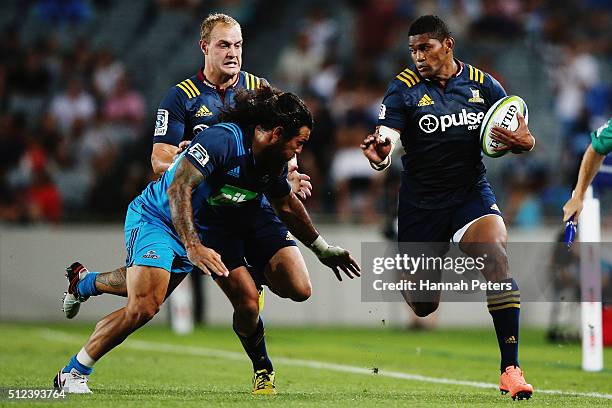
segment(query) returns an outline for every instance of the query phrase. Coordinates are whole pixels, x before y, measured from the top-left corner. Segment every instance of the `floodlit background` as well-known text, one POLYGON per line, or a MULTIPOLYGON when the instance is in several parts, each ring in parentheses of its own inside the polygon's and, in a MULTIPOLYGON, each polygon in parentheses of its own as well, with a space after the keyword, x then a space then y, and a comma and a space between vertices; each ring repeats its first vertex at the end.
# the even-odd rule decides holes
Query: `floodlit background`
MULTIPOLYGON (((0 165, 0 319, 62 320, 59 299, 65 287, 63 268, 77 258, 92 270, 107 270, 122 265, 125 254, 121 224, 128 204, 152 178, 150 159, 155 109, 168 88, 195 73, 204 62, 198 45, 200 21, 211 12, 228 12, 242 24, 245 42, 243 68, 303 97, 314 113, 317 127, 299 160, 302 171, 313 177, 314 195, 305 202, 327 239, 350 249, 359 257, 361 242, 392 238, 400 160, 394 160, 395 168, 382 174, 372 171, 357 145, 375 126, 380 101, 391 78, 410 63, 406 37, 410 22, 419 15, 433 13, 443 16, 457 41, 455 56, 494 75, 510 94, 522 95, 530 109, 530 127, 538 142, 534 153, 485 160, 513 241, 553 241, 560 227, 561 206, 569 196, 582 153, 589 142, 589 133, 612 115, 611 5, 605 1, 340 1, 336 2, 259 0, 235 1, 5 0, 0 7, 0 149, 3 159, 0 165)), ((348 324, 377 325, 382 319, 399 326, 410 324, 406 305, 361 304, 359 282, 339 283, 305 250, 315 289, 313 298, 305 304, 292 304, 269 296, 267 318, 279 323, 348 324)), ((443 306, 437 323, 445 325, 491 324, 484 305, 443 306)), ((204 279, 204 321, 229 324, 230 309, 219 290, 204 279)), ((124 301, 108 295, 84 304, 81 319, 94 320, 124 301)), ((531 314, 527 305, 523 322, 545 326, 549 309, 538 304, 531 314)), ((610 195, 602 194, 604 233, 608 232, 610 195)))

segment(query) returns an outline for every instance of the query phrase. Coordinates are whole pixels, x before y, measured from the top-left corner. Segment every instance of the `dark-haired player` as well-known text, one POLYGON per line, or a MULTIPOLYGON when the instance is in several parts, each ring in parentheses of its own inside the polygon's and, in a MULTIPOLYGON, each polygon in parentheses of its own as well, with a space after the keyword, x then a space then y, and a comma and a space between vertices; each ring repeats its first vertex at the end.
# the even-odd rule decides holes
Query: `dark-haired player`
MULTIPOLYGON (((219 122, 219 114, 224 105, 232 105, 237 91, 242 89, 254 90, 267 83, 266 80, 241 70, 243 37, 239 23, 228 15, 218 13, 209 15, 202 23, 200 30, 200 46, 206 64, 196 74, 172 87, 161 101, 157 114, 151 159, 151 163, 155 174, 160 175, 168 168, 179 151, 179 144, 190 140, 202 130, 219 122)), ((75 262, 67 270, 69 288, 63 299, 63 309, 67 318, 75 318, 80 308, 80 304, 92 296, 107 293, 126 296, 125 266, 109 272, 98 273, 88 271, 81 263, 75 262)), ((290 162, 289 178, 294 192, 304 198, 310 195, 311 186, 307 176, 297 172, 297 162, 294 157, 290 162)))
MULTIPOLYGON (((290 238, 289 231, 313 250, 323 264, 331 268, 339 279, 342 272, 351 278, 359 275, 359 267, 346 250, 327 244, 314 227, 302 203, 292 192, 287 180, 287 161, 302 150, 303 145, 308 141, 313 122, 310 111, 297 96, 264 87, 254 93, 238 92, 235 107, 224 114, 224 122, 201 131, 157 181, 151 183, 129 206, 124 229, 127 252, 127 306, 112 313, 101 320, 85 345, 54 378, 54 387, 73 393, 91 393, 87 383, 94 363, 152 318, 180 280, 196 266, 204 273, 215 276, 236 308, 234 296, 238 291, 251 300, 250 304, 240 304, 256 328, 250 336, 241 339, 256 368, 253 389, 254 394, 275 394, 274 372, 265 347, 263 324, 258 315, 256 284, 246 267, 245 258, 250 250, 249 243, 257 242, 256 253, 249 259, 265 264, 264 275, 273 291, 283 297, 303 302, 310 296, 311 286, 304 260, 294 241, 290 238), (269 213, 266 197, 270 200, 276 213, 269 213)), ((235 326, 248 323, 234 320, 235 326)))
MULTIPOLYGON (((488 74, 475 67, 454 58, 453 53, 455 42, 444 22, 436 16, 428 15, 419 18, 412 23, 409 33, 409 45, 413 63, 397 75, 391 83, 383 100, 375 133, 365 138, 361 148, 374 169, 383 170, 389 166, 393 149, 400 139, 405 152, 402 158, 403 169, 399 199, 398 220, 398 241, 403 242, 430 242, 433 255, 444 256, 451 240, 472 257, 482 256, 481 246, 474 246, 469 243, 486 243, 487 257, 482 273, 488 281, 505 283, 511 287, 508 291, 487 291, 488 307, 494 323, 501 354, 500 391, 510 393, 513 398, 530 398, 534 388, 525 382, 518 360, 520 296, 518 286, 509 274, 506 250, 507 232, 493 192, 486 178, 479 141, 479 125, 489 107, 506 94, 500 84, 488 74)), ((530 151, 536 143, 523 120, 519 115, 519 128, 514 132, 497 127, 493 131, 493 137, 514 152, 530 151)), ((418 316, 425 316, 438 309, 439 293, 428 301, 412 302, 410 293, 404 293, 405 299, 418 316)), ((436 276, 427 275, 427 279, 441 279, 439 270, 436 276)))

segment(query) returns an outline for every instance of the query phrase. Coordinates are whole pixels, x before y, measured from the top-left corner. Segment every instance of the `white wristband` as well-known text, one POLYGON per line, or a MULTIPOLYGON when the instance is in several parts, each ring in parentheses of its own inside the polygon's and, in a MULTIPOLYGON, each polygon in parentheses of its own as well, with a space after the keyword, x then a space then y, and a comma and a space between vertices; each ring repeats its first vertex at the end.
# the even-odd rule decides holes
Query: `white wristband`
POLYGON ((377 171, 381 171, 389 167, 391 163, 391 154, 389 154, 384 160, 379 163, 377 163, 369 162, 371 167, 375 170, 377 171))
POLYGON ((311 245, 310 243, 310 249, 318 256, 319 256, 325 251, 329 248, 329 246, 322 236, 319 235, 311 245))

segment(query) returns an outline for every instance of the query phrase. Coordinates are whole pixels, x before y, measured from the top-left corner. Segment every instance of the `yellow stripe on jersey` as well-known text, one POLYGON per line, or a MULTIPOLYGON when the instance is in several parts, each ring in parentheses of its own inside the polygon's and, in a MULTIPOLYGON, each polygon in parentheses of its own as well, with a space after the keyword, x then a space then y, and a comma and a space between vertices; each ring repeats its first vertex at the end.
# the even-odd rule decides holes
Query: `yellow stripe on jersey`
POLYGON ((244 72, 246 85, 245 86, 246 89, 249 90, 250 90, 250 74, 246 72, 244 72))
POLYGON ((190 89, 184 85, 182 84, 184 83, 180 83, 176 85, 186 93, 189 98, 191 98, 195 97, 190 89))
POLYGON ((185 82, 191 87, 189 88, 193 90, 195 95, 200 95, 200 92, 193 82, 192 83, 191 79, 187 79, 187 80, 183 82, 185 82))
POLYGON ((256 77, 256 89, 259 89, 260 87, 260 78, 258 77, 256 77))
POLYGON ((409 81, 411 86, 416 84, 416 82, 413 77, 408 74, 404 72, 403 72, 398 75, 405 79, 409 81))
POLYGON ((407 69, 403 71, 411 76, 414 80, 416 84, 417 83, 421 81, 420 80, 417 74, 416 74, 412 71, 408 69, 407 69))
POLYGON ((472 80, 478 82, 482 84, 484 83, 484 73, 480 70, 470 65, 469 68, 470 80, 472 80))
POLYGON ((409 88, 421 81, 420 80, 419 77, 412 71, 408 69, 406 69, 400 73, 396 76, 396 78, 405 83, 409 88))

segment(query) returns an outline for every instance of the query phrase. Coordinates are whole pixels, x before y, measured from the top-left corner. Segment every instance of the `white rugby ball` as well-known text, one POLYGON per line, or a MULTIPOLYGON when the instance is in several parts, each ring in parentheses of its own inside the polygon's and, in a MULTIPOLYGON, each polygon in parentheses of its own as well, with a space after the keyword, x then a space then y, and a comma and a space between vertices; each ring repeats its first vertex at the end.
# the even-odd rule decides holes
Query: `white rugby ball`
POLYGON ((526 104, 523 99, 515 95, 511 95, 503 98, 496 102, 488 111, 485 115, 481 124, 480 131, 480 140, 483 153, 487 156, 495 158, 505 155, 510 150, 500 151, 493 150, 498 147, 504 147, 505 145, 495 140, 491 136, 491 130, 495 125, 513 131, 517 129, 519 125, 517 117, 517 113, 521 113, 524 117, 526 124, 528 124, 528 109, 526 104))

